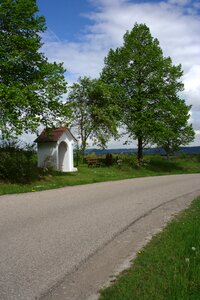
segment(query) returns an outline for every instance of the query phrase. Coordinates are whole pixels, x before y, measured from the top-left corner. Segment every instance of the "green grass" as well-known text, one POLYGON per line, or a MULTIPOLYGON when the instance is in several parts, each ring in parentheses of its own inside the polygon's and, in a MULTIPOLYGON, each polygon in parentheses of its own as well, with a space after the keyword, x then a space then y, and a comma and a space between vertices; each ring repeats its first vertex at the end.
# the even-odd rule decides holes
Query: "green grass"
POLYGON ((28 192, 44 190, 62 187, 106 181, 120 180, 124 179, 148 176, 152 176, 172 174, 195 173, 200 173, 200 160, 198 155, 186 156, 175 158, 168 161, 160 156, 151 156, 147 157, 148 164, 145 167, 139 168, 135 165, 134 157, 133 155, 125 156, 120 157, 123 161, 121 168, 115 165, 111 167, 88 168, 87 165, 80 165, 78 168, 78 172, 72 173, 63 173, 55 172, 50 175, 47 175, 40 180, 33 182, 29 184, 13 184, 2 182, 0 184, 0 195, 7 194, 28 192))
POLYGON ((182 213, 164 229, 164 231, 156 236, 138 255, 131 268, 121 274, 113 285, 101 292, 100 300, 200 300, 200 197, 195 200, 190 208, 182 213))

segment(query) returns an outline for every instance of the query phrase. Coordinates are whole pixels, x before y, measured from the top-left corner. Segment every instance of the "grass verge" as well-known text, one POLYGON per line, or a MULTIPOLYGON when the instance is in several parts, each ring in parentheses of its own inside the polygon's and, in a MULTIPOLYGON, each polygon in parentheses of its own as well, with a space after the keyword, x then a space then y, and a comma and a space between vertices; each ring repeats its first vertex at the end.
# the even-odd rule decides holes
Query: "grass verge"
POLYGON ((200 212, 200 197, 195 199, 191 207, 182 213, 173 221, 144 248, 138 255, 131 268, 120 275, 114 284, 110 287, 101 291, 101 295, 99 300, 196 300, 200 299, 200 212))
POLYGON ((119 167, 116 165, 109 167, 90 168, 85 165, 80 165, 78 168, 78 172, 72 173, 65 173, 53 172, 52 174, 44 176, 41 180, 34 181, 28 184, 21 184, 0 182, 0 195, 7 194, 19 193, 28 192, 32 192, 51 189, 58 188, 66 186, 72 186, 76 185, 107 181, 119 180, 131 178, 150 176, 164 175, 175 174, 179 174, 200 173, 200 159, 198 155, 185 156, 181 157, 177 157, 170 160, 169 161, 159 156, 154 156, 147 157, 148 162, 145 167, 139 168, 137 167, 132 159, 133 156, 124 156, 122 165, 119 167))

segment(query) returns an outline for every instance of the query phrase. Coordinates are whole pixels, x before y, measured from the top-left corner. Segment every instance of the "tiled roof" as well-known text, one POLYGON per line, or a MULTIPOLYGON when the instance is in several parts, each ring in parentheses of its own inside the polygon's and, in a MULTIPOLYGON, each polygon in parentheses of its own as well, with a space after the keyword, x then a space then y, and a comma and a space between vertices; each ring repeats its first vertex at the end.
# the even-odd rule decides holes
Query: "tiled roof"
POLYGON ((77 140, 75 138, 68 128, 66 128, 60 127, 62 128, 45 129, 42 132, 37 138, 35 141, 36 142, 57 142, 60 138, 64 132, 66 132, 70 133, 70 134, 75 141, 77 140))

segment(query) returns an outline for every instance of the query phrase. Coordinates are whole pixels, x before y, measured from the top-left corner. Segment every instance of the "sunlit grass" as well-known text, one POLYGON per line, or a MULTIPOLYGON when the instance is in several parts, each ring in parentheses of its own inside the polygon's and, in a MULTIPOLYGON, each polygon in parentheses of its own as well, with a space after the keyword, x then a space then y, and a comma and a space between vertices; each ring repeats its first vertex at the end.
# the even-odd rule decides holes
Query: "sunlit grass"
POLYGON ((100 300, 196 300, 200 299, 200 197, 194 201, 190 208, 178 216, 174 221, 170 223, 164 231, 156 236, 138 255, 131 268, 123 273, 110 288, 106 289, 101 292, 100 300))
POLYGON ((139 167, 135 164, 135 160, 133 155, 126 156, 122 156, 122 165, 120 166, 115 165, 110 167, 89 167, 86 165, 78 165, 78 172, 70 173, 63 173, 55 172, 49 175, 44 176, 39 180, 32 182, 28 184, 13 184, 2 182, 0 184, 0 195, 7 194, 27 192, 33 192, 37 191, 57 188, 66 186, 70 186, 100 182, 107 181, 120 180, 124 179, 148 176, 167 175, 167 174, 200 173, 200 163, 199 156, 190 156, 174 158, 169 161, 162 157, 158 156, 152 156, 146 157, 147 163, 144 167, 139 167))

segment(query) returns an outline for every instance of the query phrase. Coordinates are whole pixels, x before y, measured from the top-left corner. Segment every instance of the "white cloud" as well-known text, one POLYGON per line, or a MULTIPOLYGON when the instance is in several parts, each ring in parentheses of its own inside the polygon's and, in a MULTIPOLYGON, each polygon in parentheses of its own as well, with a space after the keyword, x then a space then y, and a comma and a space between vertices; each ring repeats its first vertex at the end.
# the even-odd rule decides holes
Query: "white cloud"
POLYGON ((191 122, 193 125, 194 129, 198 131, 200 128, 200 79, 199 81, 200 75, 200 65, 193 65, 188 72, 184 75, 183 79, 185 87, 185 89, 183 95, 186 100, 187 98, 187 104, 192 105, 191 115, 191 122))
POLYGON ((192 104, 192 118, 196 130, 200 130, 199 118, 200 114, 200 107, 199 103, 200 87, 199 81, 200 75, 200 37, 199 33, 200 23, 200 18, 198 14, 199 1, 179 0, 173 0, 157 2, 142 2, 134 3, 127 0, 89 0, 94 6, 95 10, 86 16, 92 21, 92 25, 86 27, 80 42, 75 42, 61 41, 52 33, 44 37, 45 44, 43 48, 47 56, 52 60, 63 61, 68 71, 67 76, 71 82, 77 80, 78 77, 85 75, 97 78, 103 66, 104 58, 110 48, 114 48, 121 45, 123 41, 123 36, 126 30, 131 30, 135 22, 140 23, 146 23, 150 29, 153 37, 157 37, 163 50, 165 56, 170 56, 175 64, 182 64, 184 71, 184 75, 183 79, 185 86, 184 96, 187 104, 192 104))
POLYGON ((195 141, 190 144, 190 146, 199 146, 200 144, 200 130, 195 130, 195 141))
POLYGON ((185 75, 183 78, 185 89, 184 93, 185 97, 187 100, 188 104, 192 104, 194 110, 199 112, 200 114, 200 65, 195 65, 191 67, 191 68, 185 75))

